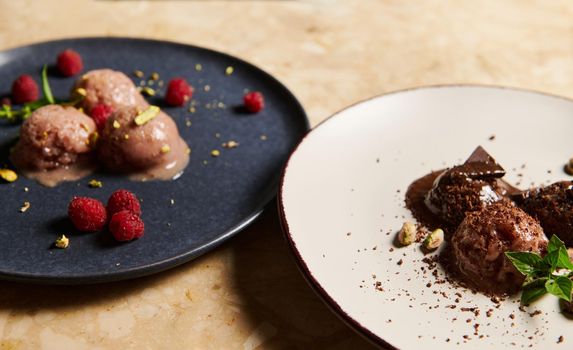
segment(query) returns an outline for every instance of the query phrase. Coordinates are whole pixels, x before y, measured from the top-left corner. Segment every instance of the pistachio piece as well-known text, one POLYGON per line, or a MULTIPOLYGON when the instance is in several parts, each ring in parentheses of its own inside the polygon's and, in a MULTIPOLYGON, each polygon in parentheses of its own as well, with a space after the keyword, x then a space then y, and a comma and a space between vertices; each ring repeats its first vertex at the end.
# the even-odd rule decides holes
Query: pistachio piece
POLYGON ((160 108, 154 105, 150 106, 145 110, 136 116, 135 120, 135 124, 139 126, 146 124, 146 123, 155 118, 159 114, 160 110, 160 108))
POLYGON ((0 169, 0 178, 1 178, 7 182, 12 182, 16 181, 18 177, 16 173, 12 170, 8 169, 0 169))
POLYGON ((404 246, 406 246, 412 244, 416 239, 416 231, 417 233, 416 227, 413 223, 409 222, 405 222, 402 227, 401 229, 398 233, 398 241, 404 246))
POLYGON ((444 233, 442 229, 438 228, 433 231, 429 234, 426 237, 423 242, 423 246, 427 249, 430 250, 434 250, 438 248, 442 243, 444 240, 444 233))
POLYGON ((64 249, 68 247, 69 245, 69 240, 66 236, 62 234, 54 243, 55 247, 62 249, 64 249))

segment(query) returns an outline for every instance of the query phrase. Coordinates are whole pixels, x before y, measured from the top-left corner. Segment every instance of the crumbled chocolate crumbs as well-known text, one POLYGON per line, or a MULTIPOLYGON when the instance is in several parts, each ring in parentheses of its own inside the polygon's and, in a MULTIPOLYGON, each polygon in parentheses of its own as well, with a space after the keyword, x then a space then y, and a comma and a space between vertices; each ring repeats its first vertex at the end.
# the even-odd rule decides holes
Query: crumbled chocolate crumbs
POLYGON ((563 342, 564 340, 564 338, 562 334, 561 337, 560 335, 557 341, 557 344, 559 344, 563 342))

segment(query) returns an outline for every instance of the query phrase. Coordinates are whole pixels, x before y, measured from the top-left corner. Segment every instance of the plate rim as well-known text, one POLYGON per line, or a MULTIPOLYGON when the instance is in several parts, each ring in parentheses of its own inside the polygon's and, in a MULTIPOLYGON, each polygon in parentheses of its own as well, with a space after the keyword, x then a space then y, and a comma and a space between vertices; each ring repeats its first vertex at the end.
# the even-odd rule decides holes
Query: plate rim
POLYGON ((393 95, 412 92, 422 90, 431 90, 445 88, 483 88, 493 90, 509 91, 535 94, 558 99, 573 103, 573 98, 547 92, 519 87, 503 85, 471 83, 454 83, 452 84, 434 84, 412 87, 390 91, 372 96, 349 105, 337 111, 319 123, 310 130, 306 134, 295 147, 288 158, 283 169, 279 188, 277 196, 277 208, 282 232, 291 253, 291 255, 303 277, 307 283, 329 309, 340 319, 356 332, 371 343, 384 349, 393 350, 400 349, 374 333, 346 312, 340 305, 325 289, 318 281, 311 271, 298 249, 295 241, 292 236, 285 211, 283 199, 283 194, 285 187, 285 180, 291 160, 308 137, 312 137, 313 132, 320 127, 335 119, 351 109, 360 105, 382 98, 393 95))
MULTIPOLYGON (((47 285, 80 285, 105 283, 138 278, 151 275, 174 268, 190 261, 214 249, 234 236, 247 227, 260 216, 278 194, 282 177, 282 171, 277 173, 268 186, 273 189, 257 208, 234 225, 221 232, 216 238, 191 250, 151 263, 121 271, 96 274, 68 275, 64 277, 39 275, 32 273, 24 273, 0 271, 0 280, 47 285)), ((272 75, 258 66, 241 58, 225 52, 213 49, 175 41, 142 37, 118 36, 80 36, 78 37, 67 37, 50 40, 33 42, 28 44, 5 48, 0 51, 0 56, 11 57, 22 51, 46 45, 70 42, 110 41, 114 42, 127 41, 169 46, 195 50, 204 52, 208 54, 224 57, 239 63, 257 72, 270 81, 273 85, 281 88, 283 93, 293 102, 294 109, 298 110, 298 116, 299 122, 304 129, 302 140, 311 130, 308 115, 302 104, 290 88, 272 75)), ((293 151, 284 160, 285 165, 293 151)), ((298 142, 293 149, 298 148, 298 142)))

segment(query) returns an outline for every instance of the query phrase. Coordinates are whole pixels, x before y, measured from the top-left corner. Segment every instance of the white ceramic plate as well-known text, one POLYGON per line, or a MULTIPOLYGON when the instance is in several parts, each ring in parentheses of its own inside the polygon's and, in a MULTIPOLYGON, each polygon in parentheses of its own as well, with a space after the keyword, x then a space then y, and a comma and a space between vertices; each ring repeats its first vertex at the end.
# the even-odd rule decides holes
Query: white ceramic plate
MULTIPOLYGON (((434 170, 460 163, 480 144, 507 170, 506 181, 526 187, 568 178, 561 168, 573 153, 573 101, 532 92, 493 87, 453 86, 414 89, 381 96, 355 105, 335 115, 309 133, 292 155, 286 167, 279 199, 284 229, 302 270, 310 282, 332 308, 352 325, 378 344, 389 348, 412 349, 518 349, 522 348, 567 349, 573 348, 572 321, 560 313, 557 299, 549 296, 520 311, 517 296, 497 304, 488 297, 447 283, 439 284, 431 273, 418 246, 394 249, 393 238, 405 220, 412 220, 412 216, 404 206, 404 194, 410 182, 434 170)), ((445 274, 438 268, 438 277, 445 274)))

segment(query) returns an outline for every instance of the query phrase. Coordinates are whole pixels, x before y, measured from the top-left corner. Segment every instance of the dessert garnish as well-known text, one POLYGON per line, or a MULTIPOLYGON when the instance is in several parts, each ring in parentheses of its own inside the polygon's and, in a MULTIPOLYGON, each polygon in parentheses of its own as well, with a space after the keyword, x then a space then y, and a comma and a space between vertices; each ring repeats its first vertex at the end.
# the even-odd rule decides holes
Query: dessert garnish
POLYGON ((443 243, 444 239, 444 232, 442 229, 438 228, 433 231, 429 234, 427 235, 422 244, 427 250, 435 250, 443 243))
POLYGON ((115 213, 111 218, 109 225, 109 229, 114 238, 118 241, 130 241, 142 237, 144 233, 144 224, 140 217, 136 214, 128 210, 122 210, 122 211, 115 213))
POLYGON ((417 231, 415 224, 411 222, 405 222, 402 227, 398 234, 397 238, 399 243, 403 246, 407 246, 415 242, 416 241, 417 231))
POLYGON ((76 229, 82 232, 92 232, 101 231, 107 222, 107 212, 105 207, 101 202, 96 199, 87 197, 74 197, 68 207, 68 216, 76 229))
POLYGON ((257 113, 263 109, 265 104, 264 103, 264 98, 261 92, 250 92, 246 94, 245 94, 243 98, 244 105, 247 111, 251 112, 252 113, 257 113))
POLYGON ((18 176, 16 172, 12 170, 8 169, 0 169, 0 178, 7 182, 13 182, 17 180, 18 178, 18 176))
POLYGON ((165 97, 165 101, 168 105, 175 106, 181 106, 190 99, 192 98, 193 94, 193 88, 185 79, 181 78, 175 78, 168 82, 167 91, 165 97))
POLYGON ((83 64, 81 56, 75 51, 71 49, 66 49, 57 56, 57 61, 56 65, 59 71, 63 76, 68 77, 78 74, 83 68, 83 64))
POLYGON ((160 110, 160 108, 156 106, 149 106, 148 108, 139 114, 135 117, 134 121, 136 125, 140 126, 145 124, 154 118, 159 114, 160 110))
POLYGON ((103 183, 101 181, 94 179, 93 179, 88 182, 88 186, 92 188, 99 188, 103 187, 103 183))
POLYGON ((63 234, 54 242, 54 246, 58 248, 63 249, 67 248, 69 245, 69 238, 63 234))
POLYGON ((549 241, 547 248, 547 253, 543 258, 540 254, 531 252, 505 252, 505 256, 509 259, 518 271, 525 276, 525 280, 523 284, 521 298, 521 303, 527 305, 548 293, 554 295, 570 303, 573 287, 573 283, 570 278, 573 277, 573 266, 567 253, 567 249, 562 241, 554 234, 549 241))
POLYGON ((141 215, 141 208, 139 200, 133 193, 127 190, 123 189, 119 189, 112 194, 108 200, 107 204, 107 208, 108 216, 110 217, 114 214, 123 210, 128 210, 139 216, 141 215))

